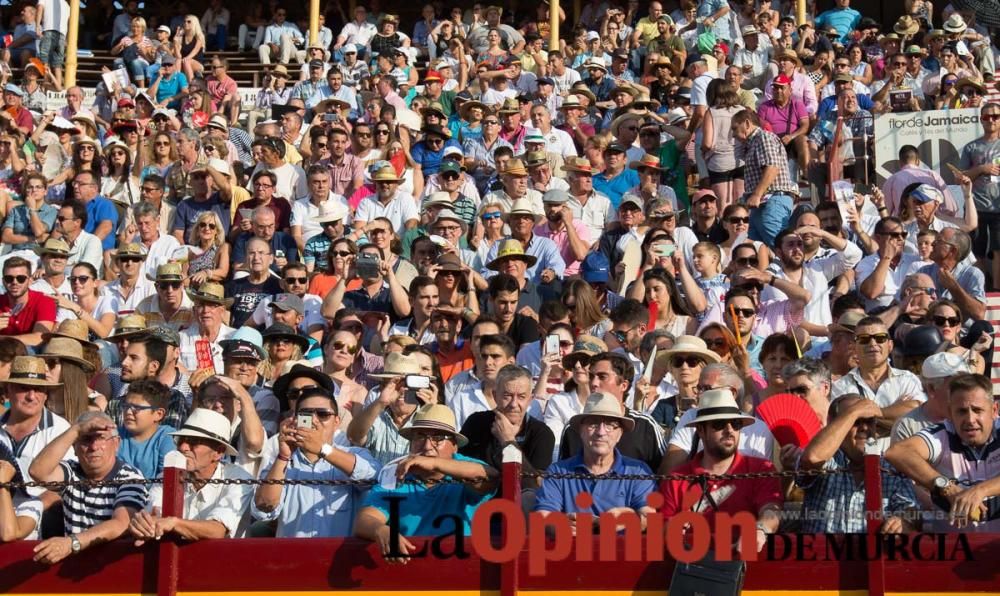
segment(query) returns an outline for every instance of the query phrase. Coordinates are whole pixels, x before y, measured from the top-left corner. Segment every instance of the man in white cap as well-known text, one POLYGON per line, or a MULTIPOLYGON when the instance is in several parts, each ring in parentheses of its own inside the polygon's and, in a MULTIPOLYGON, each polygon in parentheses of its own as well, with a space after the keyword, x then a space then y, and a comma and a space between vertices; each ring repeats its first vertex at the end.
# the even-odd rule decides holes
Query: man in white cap
POLYGON ((290 231, 296 243, 300 252, 304 253, 307 241, 324 231, 324 224, 316 219, 322 214, 326 215, 328 221, 333 221, 328 214, 343 212, 340 221, 347 223, 349 208, 346 198, 333 192, 331 186, 331 177, 329 168, 321 165, 311 165, 306 172, 306 177, 308 192, 306 196, 295 199, 291 206, 290 231))
MULTIPOLYGON (((570 417, 568 427, 578 435, 583 449, 577 454, 554 463, 546 470, 551 474, 584 474, 592 476, 601 476, 607 474, 652 476, 652 471, 644 462, 622 455, 617 447, 623 436, 635 429, 635 420, 622 414, 621 404, 614 396, 600 392, 590 393, 581 413, 570 417)), ((574 523, 577 512, 593 514, 627 512, 638 513, 645 523, 645 516, 656 513, 647 503, 647 496, 657 489, 652 479, 621 480, 613 482, 596 482, 590 478, 570 479, 545 478, 538 492, 534 509, 544 516, 552 512, 566 512, 574 523), (588 508, 581 510, 576 501, 576 496, 585 492, 591 494, 594 503, 588 508)))
POLYGON ((950 352, 940 352, 927 357, 922 364, 920 375, 928 400, 899 418, 893 426, 890 439, 893 445, 914 435, 921 430, 940 423, 948 418, 949 383, 956 376, 973 372, 966 358, 950 352))
MULTIPOLYGON (((687 426, 694 427, 703 448, 688 462, 673 471, 676 475, 695 474, 733 474, 771 472, 776 470, 770 460, 742 455, 738 450, 741 429, 756 420, 751 416, 743 414, 732 391, 727 388, 704 391, 700 396, 698 413, 687 426)), ((699 487, 698 483, 687 480, 668 480, 663 484, 664 505, 660 513, 668 518, 681 511, 685 501, 690 499, 692 492, 701 493, 693 508, 695 512, 703 513, 710 526, 714 526, 717 513, 730 514, 748 512, 757 517, 756 544, 758 553, 765 543, 767 535, 777 531, 780 520, 778 514, 783 506, 783 495, 778 477, 769 477, 752 482, 712 479, 699 487)))
POLYGON ((237 451, 230 443, 231 430, 229 422, 223 414, 200 407, 194 410, 179 430, 170 434, 175 438, 178 451, 185 456, 187 481, 184 485, 184 510, 182 516, 162 516, 163 487, 159 483, 151 489, 147 509, 132 513, 128 529, 139 547, 147 540, 160 540, 165 534, 172 533, 187 541, 242 537, 246 528, 245 515, 253 492, 250 484, 208 484, 208 480, 251 480, 251 475, 238 465, 225 462, 226 456, 235 456, 237 451))
POLYGON ((445 405, 429 404, 417 410, 407 427, 401 429, 400 434, 410 440, 410 454, 386 466, 380 475, 383 484, 372 488, 355 522, 355 535, 374 542, 387 562, 397 562, 393 556, 410 554, 416 550, 406 536, 434 536, 459 531, 452 522, 442 524, 440 520, 443 515, 458 516, 462 523, 461 532, 467 536, 471 534, 471 522, 478 507, 494 494, 499 472, 481 461, 466 457, 456 452, 469 441, 458 431, 453 412, 445 405), (391 543, 390 515, 397 520, 399 533, 398 544, 391 543), (392 489, 383 486, 388 478, 411 481, 392 489), (461 481, 456 483, 438 483, 444 479, 461 481))

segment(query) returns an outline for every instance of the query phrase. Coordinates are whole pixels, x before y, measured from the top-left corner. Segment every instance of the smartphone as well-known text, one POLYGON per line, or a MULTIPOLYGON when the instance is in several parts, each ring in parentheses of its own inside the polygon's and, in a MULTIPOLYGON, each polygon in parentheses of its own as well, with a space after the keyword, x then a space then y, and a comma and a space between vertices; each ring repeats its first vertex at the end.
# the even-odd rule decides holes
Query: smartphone
POLYGON ((310 415, 296 415, 296 424, 297 428, 312 428, 313 422, 313 417, 310 415))
POLYGON ((339 115, 335 113, 325 113, 323 116, 323 120, 326 122, 335 122, 339 120, 339 115))
POLYGON ((279 259, 284 258, 285 258, 285 254, 283 250, 276 250, 275 253, 275 257, 279 259))
POLYGON ((558 353, 559 350, 560 340, 559 336, 556 334, 551 334, 546 336, 544 353, 547 354, 558 353))
POLYGON ((253 209, 246 209, 240 208, 238 211, 242 219, 247 220, 251 219, 253 213, 253 209))
POLYGON ((873 194, 873 185, 869 184, 857 183, 855 186, 855 193, 866 196, 869 196, 873 194))
POLYGON ((671 257, 674 253, 676 249, 676 246, 672 244, 664 244, 666 245, 661 245, 656 248, 656 254, 661 257, 671 257))
POLYGON ((412 375, 405 375, 405 384, 407 388, 413 390, 430 388, 430 378, 422 375, 412 375))
POLYGON ((355 261, 355 266, 359 277, 367 279, 373 279, 378 277, 380 270, 380 257, 370 252, 359 254, 355 261))

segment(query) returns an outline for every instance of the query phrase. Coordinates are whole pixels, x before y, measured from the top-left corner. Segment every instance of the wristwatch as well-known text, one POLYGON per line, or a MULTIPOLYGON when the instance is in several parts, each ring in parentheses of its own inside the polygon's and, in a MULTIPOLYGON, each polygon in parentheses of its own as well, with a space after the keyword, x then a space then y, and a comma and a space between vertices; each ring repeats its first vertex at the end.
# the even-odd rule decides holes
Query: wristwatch
POLYGON ((952 482, 952 480, 942 475, 935 478, 933 482, 932 492, 937 495, 940 495, 952 482))
POLYGON ((756 528, 761 531, 766 535, 770 533, 763 523, 759 522, 756 523, 756 528))
POLYGON ((333 446, 329 444, 324 444, 320 450, 320 454, 324 459, 328 457, 334 450, 333 446))
POLYGON ((82 545, 77 535, 74 534, 70 536, 71 546, 71 553, 75 554, 79 553, 82 549, 82 545))

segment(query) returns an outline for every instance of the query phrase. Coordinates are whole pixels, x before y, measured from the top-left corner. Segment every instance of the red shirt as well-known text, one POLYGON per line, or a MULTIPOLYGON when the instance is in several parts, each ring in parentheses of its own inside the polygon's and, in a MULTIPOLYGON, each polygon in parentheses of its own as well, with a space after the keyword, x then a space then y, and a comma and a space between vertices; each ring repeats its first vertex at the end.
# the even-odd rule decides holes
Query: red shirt
MULTIPOLYGON (((11 316, 7 327, 0 331, 0 335, 20 335, 32 332, 36 323, 41 322, 54 323, 56 319, 57 303, 53 298, 33 290, 28 290, 28 302, 16 314, 11 316)), ((7 314, 12 312, 9 295, 0 295, 0 314, 7 314)))
MULTIPOLYGON (((730 513, 749 512, 756 516, 765 505, 774 504, 780 507, 783 503, 783 496, 779 477, 748 480, 708 480, 708 490, 718 508, 716 509, 707 504, 707 499, 702 499, 700 504, 710 525, 714 528, 715 511, 730 513)), ((681 511, 689 487, 694 486, 693 490, 700 496, 701 490, 697 482, 674 480, 665 480, 660 489, 664 496, 663 514, 667 519, 681 511)), ((726 474, 735 474, 776 471, 770 460, 743 456, 737 452, 726 474)), ((699 452, 693 459, 671 472, 679 475, 688 474, 703 474, 708 472, 701 466, 703 452, 699 452)))

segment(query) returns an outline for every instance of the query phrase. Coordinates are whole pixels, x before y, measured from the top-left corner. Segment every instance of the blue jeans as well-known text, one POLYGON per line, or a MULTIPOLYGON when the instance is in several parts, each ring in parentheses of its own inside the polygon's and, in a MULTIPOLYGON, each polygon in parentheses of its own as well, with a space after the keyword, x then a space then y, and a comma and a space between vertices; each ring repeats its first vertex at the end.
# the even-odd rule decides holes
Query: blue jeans
POLYGON ((228 31, 226 26, 218 25, 216 30, 213 34, 205 34, 206 40, 207 51, 224 51, 226 48, 228 31))
POLYGON ((759 207, 750 210, 749 235, 750 240, 762 241, 773 249, 776 236, 787 226, 793 207, 794 202, 792 196, 785 194, 773 194, 759 207))

